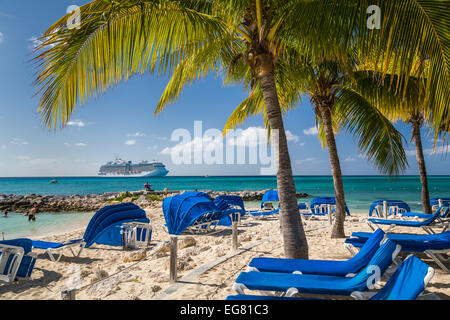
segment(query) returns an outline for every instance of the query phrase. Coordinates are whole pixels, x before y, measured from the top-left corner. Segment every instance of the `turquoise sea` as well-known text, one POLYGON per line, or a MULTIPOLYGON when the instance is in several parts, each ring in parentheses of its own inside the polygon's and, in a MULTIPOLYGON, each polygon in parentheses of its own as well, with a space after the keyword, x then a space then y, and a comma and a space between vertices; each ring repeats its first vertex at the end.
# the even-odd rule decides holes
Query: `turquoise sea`
MULTIPOLYGON (((270 176, 211 176, 207 177, 175 176, 140 178, 88 177, 62 177, 0 178, 0 194, 19 194, 62 195, 77 194, 81 195, 97 193, 141 190, 147 181, 151 184, 153 189, 160 190, 167 188, 171 190, 208 190, 227 191, 260 190, 276 188, 276 177, 270 176), (58 181, 53 184, 49 182, 54 178, 58 181)), ((420 180, 418 176, 404 176, 392 178, 381 176, 347 176, 343 178, 347 205, 352 213, 367 214, 372 201, 380 199, 387 199, 402 200, 408 203, 412 210, 420 212, 421 208, 420 202, 421 192, 420 180)), ((331 176, 295 176, 296 191, 306 193, 312 197, 321 196, 333 196, 333 186, 331 176)), ((88 219, 86 214, 53 214, 48 213, 41 215, 39 223, 46 228, 56 228, 56 225, 80 224, 80 220, 88 219)), ((18 216, 13 219, 4 219, 0 217, 0 232, 9 229, 8 235, 19 232, 25 237, 27 232, 37 234, 41 227, 36 226, 34 231, 21 230, 26 227, 30 228, 29 224, 22 223, 27 218, 18 216), (17 220, 15 224, 13 227, 13 220, 17 220)), ((450 197, 450 176, 429 176, 430 197, 450 197)), ((310 201, 310 199, 303 199, 299 201, 310 201)))

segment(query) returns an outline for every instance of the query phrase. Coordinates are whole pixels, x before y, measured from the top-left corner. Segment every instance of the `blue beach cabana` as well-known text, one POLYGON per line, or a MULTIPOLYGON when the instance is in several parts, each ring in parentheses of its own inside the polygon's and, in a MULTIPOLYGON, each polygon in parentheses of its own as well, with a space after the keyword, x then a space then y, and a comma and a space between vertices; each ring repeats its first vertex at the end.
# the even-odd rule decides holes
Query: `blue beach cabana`
POLYGON ((163 204, 163 211, 166 223, 167 232, 172 235, 179 235, 188 229, 193 233, 204 233, 212 231, 222 218, 226 218, 230 213, 219 209, 209 197, 206 193, 200 192, 185 192, 185 193, 164 199, 163 204))
MULTIPOLYGON (((318 215, 324 215, 328 214, 328 205, 332 206, 332 210, 331 212, 332 214, 335 210, 336 201, 334 197, 316 197, 311 200, 310 204, 311 214, 318 215)), ((349 210, 346 204, 345 209, 347 215, 351 215, 350 214, 349 210)))
POLYGON ((215 198, 214 203, 219 209, 230 214, 224 217, 219 221, 219 225, 230 226, 232 223, 232 219, 231 215, 238 214, 236 218, 238 222, 242 216, 244 216, 246 212, 243 199, 241 197, 232 195, 223 195, 215 198))
POLYGON ((130 241, 134 244, 137 242, 144 242, 148 244, 151 238, 151 230, 150 221, 146 216, 145 211, 138 206, 132 203, 122 203, 120 204, 107 206, 102 208, 96 212, 89 222, 82 239, 69 240, 61 243, 36 240, 32 242, 33 248, 42 249, 46 250, 52 261, 56 261, 60 259, 62 252, 57 259, 53 256, 53 252, 61 250, 65 248, 69 248, 74 256, 79 256, 83 248, 88 248, 94 244, 101 244, 115 246, 123 246, 130 241), (79 251, 77 255, 72 251, 72 247, 80 247, 79 251))
POLYGON ((386 201, 386 202, 388 209, 388 215, 400 213, 410 212, 411 210, 409 206, 406 202, 400 200, 377 200, 373 202, 372 203, 369 210, 369 216, 372 216, 372 214, 379 216, 383 215, 382 209, 379 209, 383 207, 383 202, 386 201))
POLYGON ((278 190, 271 190, 269 191, 267 191, 263 196, 261 202, 261 209, 265 208, 266 203, 279 202, 278 190))

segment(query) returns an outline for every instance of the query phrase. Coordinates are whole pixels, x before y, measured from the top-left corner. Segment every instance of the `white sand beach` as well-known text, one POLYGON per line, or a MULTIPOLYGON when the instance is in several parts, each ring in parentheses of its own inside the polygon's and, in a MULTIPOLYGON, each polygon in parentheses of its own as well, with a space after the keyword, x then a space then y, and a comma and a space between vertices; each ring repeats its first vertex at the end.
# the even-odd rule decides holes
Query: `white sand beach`
MULTIPOLYGON (((163 299, 167 300, 180 299, 192 299, 221 300, 234 293, 231 286, 239 273, 245 269, 251 259, 258 256, 283 257, 283 250, 279 222, 276 217, 260 220, 247 216, 243 218, 239 230, 240 251, 232 252, 231 228, 219 227, 218 233, 207 235, 181 235, 178 241, 178 281, 175 285, 169 283, 169 236, 163 229, 164 219, 161 207, 145 209, 151 222, 153 230, 151 246, 145 250, 122 251, 120 247, 97 245, 83 251, 80 257, 73 257, 67 249, 59 262, 52 262, 43 251, 34 249, 39 255, 30 280, 21 280, 8 285, 0 285, 0 300, 30 299, 34 300, 61 299, 61 291, 74 286, 81 289, 76 291, 76 299, 96 300, 101 299, 163 299)), ((328 221, 323 218, 314 220, 304 221, 309 247, 309 259, 347 260, 352 256, 343 245, 345 239, 331 239, 328 221)), ((435 263, 425 256, 418 256, 435 268, 435 274, 428 286, 426 292, 435 293, 434 298, 450 299, 450 275, 441 270, 435 263)), ((344 227, 348 236, 355 231, 371 231, 365 221, 367 216, 348 216, 344 227)), ((60 235, 49 236, 43 239, 50 241, 62 241, 81 237, 84 229, 60 235)), ((398 228, 396 232, 420 232, 422 231, 398 228)))

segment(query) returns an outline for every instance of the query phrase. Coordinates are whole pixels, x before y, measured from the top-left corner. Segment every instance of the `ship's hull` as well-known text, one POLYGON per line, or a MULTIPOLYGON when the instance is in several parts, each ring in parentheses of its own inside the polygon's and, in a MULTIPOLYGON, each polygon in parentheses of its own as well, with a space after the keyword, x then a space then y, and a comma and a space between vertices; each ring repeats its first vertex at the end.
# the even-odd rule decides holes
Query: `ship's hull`
POLYGON ((101 177, 163 177, 167 175, 168 171, 155 170, 155 171, 148 172, 132 173, 127 174, 113 173, 99 173, 100 178, 101 177))

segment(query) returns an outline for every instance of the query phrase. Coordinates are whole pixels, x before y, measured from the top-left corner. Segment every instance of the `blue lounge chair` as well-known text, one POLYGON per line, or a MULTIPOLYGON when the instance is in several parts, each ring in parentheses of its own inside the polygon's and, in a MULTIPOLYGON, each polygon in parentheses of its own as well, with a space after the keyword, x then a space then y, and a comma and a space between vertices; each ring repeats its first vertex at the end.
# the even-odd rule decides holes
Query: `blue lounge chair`
POLYGON ((266 216, 270 216, 276 214, 278 214, 280 210, 280 207, 276 208, 273 207, 274 202, 279 202, 278 190, 268 190, 263 196, 261 202, 261 209, 259 210, 254 210, 246 211, 247 213, 256 218, 260 218, 266 216))
MULTIPOLYGON (((445 272, 450 272, 450 270, 443 264, 449 260, 442 255, 450 253, 450 230, 442 233, 436 234, 417 235, 415 234, 394 234, 390 233, 386 235, 388 238, 399 243, 402 247, 402 252, 423 253, 432 258, 445 272)), ((353 248, 360 248, 372 237, 372 233, 360 232, 353 232, 351 237, 345 240, 345 246, 353 255, 354 253, 353 248)))
POLYGON ((376 227, 373 225, 389 225, 388 229, 384 231, 386 232, 398 226, 405 227, 413 227, 420 228, 424 229, 427 233, 431 234, 434 233, 432 227, 441 227, 443 228, 442 232, 448 228, 448 221, 444 218, 440 217, 443 210, 444 206, 441 206, 436 212, 427 219, 423 221, 409 221, 405 220, 383 219, 373 218, 366 220, 370 228, 375 231, 376 227))
POLYGON ((32 253, 32 240, 24 238, 20 238, 18 239, 6 240, 0 241, 0 282, 6 283, 10 283, 15 280, 20 279, 27 279, 30 277, 36 261, 36 253, 32 253))
POLYGON ((450 213, 450 198, 446 197, 443 197, 439 198, 434 198, 430 199, 430 204, 432 208, 432 210, 436 210, 442 205, 447 208, 446 209, 444 215, 444 216, 448 216, 450 213))
POLYGON ((266 272, 257 272, 253 271, 240 273, 233 285, 233 289, 239 294, 245 294, 244 289, 282 292, 288 297, 298 293, 324 294, 335 295, 361 295, 357 292, 365 292, 373 288, 396 257, 402 247, 391 240, 387 239, 380 247, 371 259, 365 268, 358 272, 356 275, 347 277, 341 276, 301 274, 266 272))
MULTIPOLYGON (((409 218, 413 218, 428 219, 430 216, 430 214, 420 213, 416 212, 412 212, 408 204, 403 201, 399 200, 377 200, 372 203, 369 212, 369 216, 376 215, 375 214, 379 217, 383 217, 382 210, 382 206, 385 201, 387 206, 388 211, 388 215, 393 215, 397 217, 403 218, 404 217, 409 218)), ((448 207, 441 215, 442 218, 446 217, 449 213, 450 209, 449 208, 450 201, 445 201, 446 198, 440 199, 435 198, 430 200, 430 205, 436 210, 438 209, 437 205, 441 199, 443 205, 448 207)))
MULTIPOLYGON (((386 283, 382 289, 374 294, 369 300, 414 300, 422 294, 430 280, 434 274, 434 269, 429 266, 418 258, 413 255, 410 255, 405 259, 386 283)), ((310 300, 303 298, 269 296, 247 295, 239 294, 241 295, 231 295, 226 298, 226 300, 310 300)), ((362 295, 354 294, 353 297, 357 299, 364 299, 370 296, 368 294, 362 295)))
POLYGON ((357 255, 350 259, 345 261, 317 260, 286 259, 274 258, 258 257, 251 260, 247 268, 247 272, 250 271, 271 272, 288 273, 311 274, 322 275, 345 276, 349 274, 355 274, 367 265, 379 247, 385 236, 385 233, 380 229, 376 230, 366 242, 357 255))
POLYGON ((91 219, 81 239, 69 240, 65 242, 52 242, 36 240, 32 242, 33 248, 45 250, 52 261, 59 261, 63 253, 63 250, 68 248, 75 257, 78 257, 84 248, 88 248, 94 244, 102 244, 116 246, 125 246, 131 242, 132 244, 143 243, 147 245, 150 241, 152 231, 150 221, 146 216, 146 212, 133 203, 122 203, 101 208, 91 219), (75 247, 79 248, 78 253, 76 253, 71 249, 75 247), (54 254, 60 251, 59 255, 55 258, 54 254))

